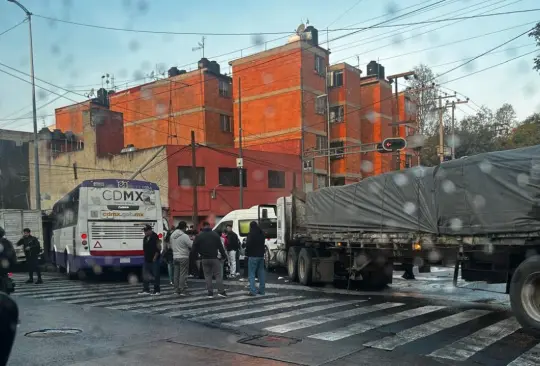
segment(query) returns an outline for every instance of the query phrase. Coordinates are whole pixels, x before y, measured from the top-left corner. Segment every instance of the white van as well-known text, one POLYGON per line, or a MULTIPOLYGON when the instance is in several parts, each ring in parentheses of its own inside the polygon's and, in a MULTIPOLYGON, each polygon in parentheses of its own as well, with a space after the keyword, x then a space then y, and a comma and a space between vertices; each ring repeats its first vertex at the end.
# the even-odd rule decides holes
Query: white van
MULTIPOLYGON (((261 229, 265 232, 266 238, 265 265, 268 265, 268 255, 273 250, 277 240, 277 218, 275 210, 272 206, 261 205, 257 205, 247 209, 241 209, 232 211, 225 215, 214 228, 213 230, 220 234, 225 230, 227 225, 232 225, 232 229, 238 236, 241 244, 243 244, 249 232, 250 223, 253 221, 259 222, 261 229)), ((241 248, 240 255, 240 260, 244 260, 244 250, 241 248)))

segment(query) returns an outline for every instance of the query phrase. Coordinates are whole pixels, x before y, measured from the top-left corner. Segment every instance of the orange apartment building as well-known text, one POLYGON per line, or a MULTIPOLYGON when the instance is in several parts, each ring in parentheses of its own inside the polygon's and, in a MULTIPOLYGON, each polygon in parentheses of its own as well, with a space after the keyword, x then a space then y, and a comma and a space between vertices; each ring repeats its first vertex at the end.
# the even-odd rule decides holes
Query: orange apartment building
MULTIPOLYGON (((316 106, 320 97, 326 94, 326 85, 325 76, 329 61, 329 51, 318 46, 318 31, 312 27, 307 27, 302 36, 295 36, 285 45, 232 61, 234 108, 234 125, 239 127, 241 105, 242 133, 242 144, 244 148, 297 155, 300 167, 302 154, 308 151, 327 147, 327 126, 325 113, 317 113, 316 106)), ((327 174, 327 159, 316 159, 311 174, 305 174, 306 191, 313 188, 313 179, 325 183, 327 174)), ((235 147, 239 146, 239 136, 235 128, 235 147)))
MULTIPOLYGON (((395 110, 391 85, 384 75, 384 67, 372 60, 367 66, 367 75, 363 77, 360 69, 345 63, 329 66, 329 51, 318 45, 318 31, 309 25, 303 32, 290 38, 287 44, 230 62, 233 71, 234 125, 238 127, 240 120, 239 106, 241 105, 242 135, 242 144, 245 148, 288 153, 299 156, 299 165, 304 155, 304 179, 306 191, 328 186, 328 175, 332 185, 341 185, 356 182, 366 177, 383 173, 393 169, 392 154, 382 154, 375 152, 353 153, 354 149, 359 152, 359 145, 379 142, 392 135, 392 123, 395 110)), ((235 129, 235 146, 239 147, 239 135, 235 129)))
POLYGON ((117 92, 107 92, 102 88, 95 99, 62 108, 56 109, 56 128, 65 131, 71 131, 78 135, 82 134, 82 112, 89 109, 90 104, 102 104, 111 110, 123 113, 124 123, 124 138, 126 146, 132 145, 137 148, 141 149, 170 144, 181 145, 190 144, 191 129, 195 131, 196 142, 221 147, 233 147, 231 78, 220 73, 220 65, 203 57, 198 64, 198 69, 190 72, 172 67, 168 72, 168 78, 155 81, 117 92))

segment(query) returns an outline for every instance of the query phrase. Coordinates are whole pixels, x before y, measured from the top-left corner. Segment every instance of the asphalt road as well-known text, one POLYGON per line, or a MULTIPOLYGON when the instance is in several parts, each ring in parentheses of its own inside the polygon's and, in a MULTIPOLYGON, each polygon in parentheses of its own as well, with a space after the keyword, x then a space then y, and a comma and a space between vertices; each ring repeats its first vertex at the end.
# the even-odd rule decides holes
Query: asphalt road
POLYGON ((246 297, 245 282, 227 281, 229 297, 208 299, 201 280, 189 280, 191 297, 179 298, 172 294, 171 286, 164 279, 161 297, 139 296, 140 285, 124 273, 73 281, 66 280, 61 274, 45 273, 43 285, 24 284, 25 274, 15 274, 18 289, 14 295, 21 311, 21 322, 10 365, 163 365, 180 364, 261 365, 373 365, 497 365, 526 366, 540 364, 540 339, 523 332, 508 310, 506 296, 488 291, 498 289, 475 287, 476 291, 451 287, 451 271, 435 269, 433 273, 417 275, 417 281, 403 281, 396 272, 394 283, 387 291, 377 292, 329 288, 308 288, 289 283, 283 273, 270 273, 266 296, 246 297), (28 332, 55 328, 73 328, 81 333, 56 336, 32 337, 28 332))

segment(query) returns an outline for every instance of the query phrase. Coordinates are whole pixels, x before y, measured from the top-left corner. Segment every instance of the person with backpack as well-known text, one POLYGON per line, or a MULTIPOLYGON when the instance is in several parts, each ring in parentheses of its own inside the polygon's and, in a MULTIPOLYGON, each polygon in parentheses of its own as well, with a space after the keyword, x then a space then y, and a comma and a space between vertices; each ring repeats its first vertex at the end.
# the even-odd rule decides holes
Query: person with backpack
POLYGON ((39 256, 41 249, 40 243, 38 239, 31 235, 31 230, 28 228, 23 228, 23 237, 17 242, 16 246, 23 246, 26 258, 27 267, 29 275, 29 279, 25 282, 29 284, 34 282, 33 275, 35 271, 37 275, 37 280, 35 284, 43 284, 39 263, 39 256))

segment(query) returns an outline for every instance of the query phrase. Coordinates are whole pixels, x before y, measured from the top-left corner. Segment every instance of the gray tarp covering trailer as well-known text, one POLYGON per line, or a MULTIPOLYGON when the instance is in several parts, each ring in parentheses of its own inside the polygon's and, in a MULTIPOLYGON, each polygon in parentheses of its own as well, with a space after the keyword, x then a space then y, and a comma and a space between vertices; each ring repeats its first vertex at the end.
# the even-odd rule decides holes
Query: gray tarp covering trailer
POLYGON ((418 257, 431 261, 456 260, 464 280, 506 282, 516 317, 526 327, 540 330, 540 243, 538 239, 540 231, 540 145, 526 148, 487 153, 443 163, 436 167, 416 167, 368 178, 354 184, 324 188, 307 194, 296 193, 277 201, 278 233, 277 249, 273 250, 267 262, 287 265, 290 277, 306 284, 313 282, 329 282, 337 278, 346 278, 365 281, 376 286, 391 282, 391 263, 405 258, 418 257))

